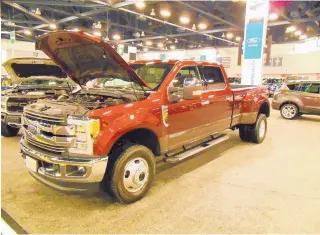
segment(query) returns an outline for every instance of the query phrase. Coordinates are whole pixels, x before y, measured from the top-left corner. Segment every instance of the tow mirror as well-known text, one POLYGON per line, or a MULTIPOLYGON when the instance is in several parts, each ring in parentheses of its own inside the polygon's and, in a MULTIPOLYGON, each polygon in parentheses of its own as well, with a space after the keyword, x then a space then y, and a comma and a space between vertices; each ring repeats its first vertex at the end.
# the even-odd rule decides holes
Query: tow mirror
POLYGON ((180 101, 181 99, 181 95, 178 94, 180 90, 181 92, 183 88, 175 87, 169 87, 168 94, 169 92, 168 98, 170 103, 176 103, 180 101))
POLYGON ((200 81, 194 77, 189 77, 184 80, 183 89, 183 98, 186 100, 194 99, 200 96, 201 96, 201 91, 202 85, 200 81))

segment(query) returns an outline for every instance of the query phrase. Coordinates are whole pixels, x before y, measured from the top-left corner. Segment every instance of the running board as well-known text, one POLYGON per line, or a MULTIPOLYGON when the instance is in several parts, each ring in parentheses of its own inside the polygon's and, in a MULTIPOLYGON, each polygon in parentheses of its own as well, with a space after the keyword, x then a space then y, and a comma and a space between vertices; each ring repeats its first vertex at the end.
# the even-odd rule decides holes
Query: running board
POLYGON ((216 145, 229 139, 231 137, 228 135, 221 135, 221 136, 214 138, 212 136, 212 139, 208 141, 204 142, 199 145, 184 151, 176 154, 172 156, 165 158, 165 160, 166 162, 175 163, 179 161, 183 160, 196 154, 215 145, 216 145))

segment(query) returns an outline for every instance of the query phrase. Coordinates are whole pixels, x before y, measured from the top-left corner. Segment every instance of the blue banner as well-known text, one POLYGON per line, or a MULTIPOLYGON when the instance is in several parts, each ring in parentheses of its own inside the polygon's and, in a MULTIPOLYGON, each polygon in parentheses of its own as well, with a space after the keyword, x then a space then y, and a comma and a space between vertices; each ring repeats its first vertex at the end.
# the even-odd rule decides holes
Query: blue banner
POLYGON ((244 54, 244 59, 260 59, 262 56, 262 51, 263 31, 264 24, 262 20, 261 22, 256 22, 248 23, 246 27, 246 36, 244 54))

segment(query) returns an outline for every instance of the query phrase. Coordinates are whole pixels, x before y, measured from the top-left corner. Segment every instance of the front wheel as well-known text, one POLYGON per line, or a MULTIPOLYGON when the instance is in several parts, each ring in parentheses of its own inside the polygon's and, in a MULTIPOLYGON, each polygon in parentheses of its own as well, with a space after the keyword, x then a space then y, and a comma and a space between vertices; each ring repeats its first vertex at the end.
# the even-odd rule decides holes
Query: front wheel
POLYGON ((282 117, 289 120, 295 119, 298 115, 299 114, 298 109, 298 107, 294 104, 286 104, 282 106, 280 112, 282 117))
POLYGON ((113 165, 110 177, 110 183, 109 187, 113 195, 118 201, 126 203, 131 203, 136 201, 140 199, 147 193, 151 186, 154 178, 155 172, 155 157, 150 149, 144 146, 140 145, 131 145, 124 150, 113 164, 113 165))
POLYGON ((1 135, 5 137, 12 137, 17 135, 20 129, 21 128, 18 128, 12 127, 6 124, 1 122, 1 135))

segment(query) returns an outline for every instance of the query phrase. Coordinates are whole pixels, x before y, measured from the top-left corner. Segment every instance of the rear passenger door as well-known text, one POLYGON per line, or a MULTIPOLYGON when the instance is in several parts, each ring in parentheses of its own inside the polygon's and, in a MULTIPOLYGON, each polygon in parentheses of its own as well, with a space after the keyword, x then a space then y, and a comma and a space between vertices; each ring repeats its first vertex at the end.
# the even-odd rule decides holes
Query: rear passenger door
POLYGON ((226 85, 225 79, 220 68, 216 66, 201 66, 200 69, 205 85, 202 93, 201 102, 202 109, 205 115, 207 128, 208 132, 211 133, 219 132, 226 129, 230 127, 233 107, 233 93, 230 87, 226 85))
POLYGON ((302 95, 302 100, 305 111, 315 114, 320 114, 320 84, 314 83, 312 84, 311 84, 307 87, 306 88, 302 95))

